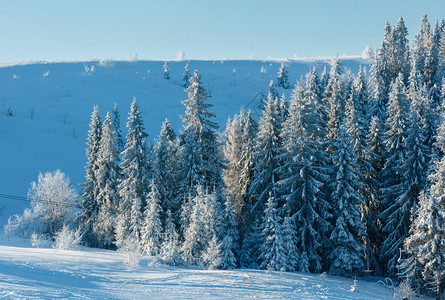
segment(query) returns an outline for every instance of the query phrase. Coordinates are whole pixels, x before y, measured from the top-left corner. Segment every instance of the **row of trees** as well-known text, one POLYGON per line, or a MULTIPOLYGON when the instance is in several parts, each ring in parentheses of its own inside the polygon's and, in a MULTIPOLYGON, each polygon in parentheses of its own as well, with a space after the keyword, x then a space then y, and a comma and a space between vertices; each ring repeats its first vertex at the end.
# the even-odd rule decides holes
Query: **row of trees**
MULTIPOLYGON (((87 181, 83 185, 82 208, 76 219, 84 228, 84 242, 90 246, 108 248, 132 248, 156 256, 165 263, 175 265, 185 262, 212 268, 230 268, 241 267, 288 271, 323 272, 348 277, 366 274, 400 276, 419 292, 433 285, 439 294, 444 279, 445 181, 445 117, 443 100, 445 96, 445 23, 439 21, 432 30, 425 15, 411 49, 407 39, 407 30, 401 17, 395 28, 386 23, 384 41, 374 56, 369 74, 361 68, 356 76, 344 71, 338 59, 333 60, 329 73, 319 75, 314 68, 296 83, 290 99, 278 98, 278 89, 288 87, 283 83, 277 87, 272 83, 262 105, 262 115, 258 122, 244 109, 228 121, 225 131, 219 135, 199 73, 189 76, 182 131, 178 135, 166 119, 156 141, 149 145, 136 99, 132 103, 127 125, 126 143, 122 139, 117 107, 102 120, 96 107, 92 114, 88 139, 86 175, 87 181)), ((287 75, 283 64, 279 77, 285 82, 287 75)))

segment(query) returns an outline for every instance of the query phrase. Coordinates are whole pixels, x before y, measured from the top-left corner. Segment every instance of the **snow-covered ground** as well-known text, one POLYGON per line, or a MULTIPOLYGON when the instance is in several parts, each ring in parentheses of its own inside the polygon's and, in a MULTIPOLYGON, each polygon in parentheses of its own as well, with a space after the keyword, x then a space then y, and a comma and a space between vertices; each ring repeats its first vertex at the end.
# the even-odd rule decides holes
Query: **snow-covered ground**
MULTIPOLYGON (((254 114, 259 115, 258 106, 261 92, 267 92, 270 79, 276 80, 278 69, 283 61, 289 73, 289 79, 292 84, 314 66, 321 75, 324 67, 328 69, 331 59, 325 58, 316 59, 280 60, 263 61, 259 60, 234 60, 168 61, 171 80, 165 80, 163 74, 164 61, 96 61, 14 64, 0 65, 0 194, 4 194, 25 197, 31 181, 36 180, 39 172, 53 171, 59 169, 68 175, 76 189, 80 190, 79 183, 84 181, 85 145, 90 117, 94 105, 98 104, 102 117, 117 103, 120 111, 122 128, 124 133, 131 100, 136 97, 141 108, 144 121, 151 140, 158 136, 162 122, 168 117, 177 132, 182 128, 180 116, 185 113, 181 101, 187 98, 183 85, 184 66, 188 63, 191 74, 196 68, 202 76, 203 85, 211 95, 209 102, 214 105, 212 111, 216 113, 216 120, 223 130, 228 116, 236 113, 243 107, 253 110, 254 114), (12 110, 13 116, 7 117, 8 109, 12 110)), ((12 213, 21 213, 28 204, 22 201, 0 198, 0 228, 12 213)), ((367 66, 369 62, 357 57, 341 57, 342 67, 356 73, 360 65, 367 66)), ((289 98, 292 90, 277 89, 280 94, 284 93, 289 98)))
MULTIPOLYGON (((0 241, 0 298, 27 299, 73 298, 78 299, 197 299, 350 299, 394 299, 394 292, 380 283, 374 277, 357 280, 356 292, 351 291, 354 280, 326 275, 309 274, 298 272, 286 273, 257 270, 205 270, 195 267, 171 267, 160 265, 150 265, 152 258, 144 257, 140 260, 139 267, 128 267, 122 254, 112 251, 83 248, 73 251, 48 248, 32 248, 27 241, 9 241, 4 236, 0 241)), ((396 294, 396 299, 401 298, 396 294)))

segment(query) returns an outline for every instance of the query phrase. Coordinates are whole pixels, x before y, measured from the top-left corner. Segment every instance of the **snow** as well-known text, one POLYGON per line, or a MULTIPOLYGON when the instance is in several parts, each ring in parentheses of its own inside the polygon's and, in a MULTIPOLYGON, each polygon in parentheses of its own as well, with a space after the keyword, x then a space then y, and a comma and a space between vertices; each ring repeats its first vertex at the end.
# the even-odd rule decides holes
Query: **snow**
POLYGON ((0 238, 0 298, 32 298, 121 299, 253 299, 393 299, 393 291, 380 283, 374 278, 364 278, 357 281, 356 293, 351 291, 355 280, 338 277, 297 272, 273 272, 257 270, 204 270, 197 267, 171 267, 153 264, 153 258, 144 256, 140 261, 139 268, 130 268, 125 265, 123 255, 114 251, 93 249, 82 247, 77 251, 46 248, 31 248, 28 241, 18 240, 9 241, 4 237, 0 238))

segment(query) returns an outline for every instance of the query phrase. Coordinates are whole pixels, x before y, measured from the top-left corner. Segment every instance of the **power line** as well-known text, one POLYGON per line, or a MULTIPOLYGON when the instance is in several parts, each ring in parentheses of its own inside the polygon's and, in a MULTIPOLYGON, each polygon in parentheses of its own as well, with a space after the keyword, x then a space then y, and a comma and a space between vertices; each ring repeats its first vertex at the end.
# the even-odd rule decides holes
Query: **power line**
POLYGON ((22 201, 30 203, 32 202, 49 203, 61 206, 76 208, 83 208, 78 205, 69 203, 58 202, 36 198, 31 198, 18 196, 5 194, 0 194, 0 198, 1 198, 18 201, 22 201))

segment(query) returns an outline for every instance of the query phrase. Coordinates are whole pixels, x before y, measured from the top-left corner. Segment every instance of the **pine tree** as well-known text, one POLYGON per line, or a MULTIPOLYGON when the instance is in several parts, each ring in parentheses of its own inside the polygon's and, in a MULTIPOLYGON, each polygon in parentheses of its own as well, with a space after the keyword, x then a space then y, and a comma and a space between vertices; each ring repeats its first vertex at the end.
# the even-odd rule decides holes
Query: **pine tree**
POLYGON ((188 88, 190 83, 189 81, 191 76, 189 71, 188 68, 188 64, 186 64, 184 68, 183 79, 183 84, 184 88, 188 88))
POLYGON ((112 122, 112 116, 108 112, 103 123, 102 136, 100 142, 99 150, 97 154, 97 168, 95 176, 97 180, 97 184, 99 192, 96 199, 99 206, 98 216, 93 225, 93 230, 99 247, 110 248, 114 244, 115 227, 119 205, 119 191, 118 187, 121 180, 121 173, 119 165, 119 152, 117 142, 117 135, 112 122))
POLYGON ((212 105, 205 102, 209 97, 206 91, 202 86, 201 81, 201 77, 196 70, 194 76, 190 80, 191 85, 187 89, 188 99, 183 101, 186 108, 185 114, 182 118, 184 125, 184 129, 180 137, 180 147, 178 172, 179 184, 179 192, 177 199, 181 201, 191 195, 192 199, 197 192, 193 190, 198 183, 205 188, 214 188, 219 189, 223 187, 222 176, 222 170, 223 166, 216 130, 218 127, 216 123, 210 119, 216 115, 208 110, 212 105))
POLYGON ((260 259, 262 262, 260 266, 261 269, 265 269, 279 271, 284 271, 286 268, 286 254, 284 246, 282 227, 282 220, 277 211, 277 203, 273 196, 270 196, 267 202, 267 205, 264 211, 262 227, 263 243, 260 249, 260 259))
POLYGON ((326 139, 328 140, 337 138, 336 137, 340 120, 345 107, 343 99, 343 88, 341 78, 340 67, 340 63, 337 57, 332 63, 328 82, 326 87, 325 94, 326 99, 325 100, 327 107, 327 132, 326 139))
POLYGON ((278 98, 274 101, 269 94, 268 100, 264 109, 263 114, 260 120, 259 129, 254 154, 255 174, 254 178, 255 178, 250 187, 250 192, 255 198, 254 211, 261 213, 268 198, 270 192, 274 197, 275 193, 275 185, 278 179, 275 169, 278 167, 278 156, 281 145, 281 139, 282 121, 280 117, 280 108, 278 104, 278 98))
POLYGON ((115 103, 113 108, 112 115, 112 123, 114 130, 116 134, 116 139, 119 152, 120 153, 123 151, 124 147, 124 142, 122 136, 121 126, 120 121, 120 115, 118 109, 117 103, 115 103))
POLYGON ((144 126, 136 99, 134 99, 131 105, 131 109, 128 120, 127 125, 128 132, 126 138, 125 150, 122 152, 123 160, 121 164, 123 179, 119 186, 119 193, 121 200, 120 209, 120 213, 125 215, 125 228, 123 230, 130 236, 140 242, 143 219, 144 202, 147 194, 148 180, 147 176, 149 168, 147 161, 148 152, 146 142, 148 136, 145 132, 144 126))
POLYGON ((400 17, 396 26, 394 30, 394 59, 391 64, 393 72, 393 81, 400 72, 403 76, 406 81, 409 75, 410 69, 410 53, 409 42, 407 38, 408 32, 404 21, 402 17, 400 17))
MULTIPOLYGON (((166 119, 162 125, 161 131, 154 147, 152 164, 153 170, 152 177, 157 188, 159 195, 160 204, 164 212, 170 210, 176 217, 180 208, 181 202, 178 202, 176 197, 177 189, 176 167, 178 155, 178 148, 176 140, 176 134, 169 121, 166 119)), ((164 220, 164 215, 161 215, 161 219, 164 220)))
POLYGON ((162 239, 162 226, 161 217, 162 209, 160 203, 160 195, 158 189, 153 179, 149 187, 149 192, 147 196, 147 205, 145 211, 145 217, 143 225, 141 241, 143 251, 147 254, 154 256, 159 254, 161 249, 162 239))
POLYGON ((172 266, 177 266, 183 263, 180 253, 179 242, 179 236, 176 230, 175 224, 174 224, 171 212, 167 210, 166 217, 165 228, 163 242, 161 248, 160 258, 163 263, 172 266))
MULTIPOLYGON (((307 129, 310 131, 309 134, 313 139, 320 141, 324 139, 326 133, 323 128, 326 128, 327 118, 326 108, 323 101, 323 93, 322 88, 321 81, 318 77, 318 73, 314 67, 306 76, 306 80, 305 84, 304 93, 305 102, 312 108, 312 112, 306 111, 307 117, 311 119, 306 121, 313 123, 307 129)), ((293 93, 293 98, 294 96, 301 93, 298 90, 298 84, 293 93)))
POLYGON ((241 180, 240 176, 243 170, 243 162, 244 150, 243 121, 244 115, 240 114, 234 116, 233 120, 228 119, 225 132, 226 140, 223 152, 227 167, 223 171, 223 179, 226 187, 225 194, 229 197, 233 199, 235 212, 239 216, 245 202, 244 184, 241 180))
POLYGON ((427 70, 425 68, 429 50, 432 45, 432 34, 431 27, 428 20, 426 15, 423 15, 421 19, 419 31, 415 36, 413 42, 413 54, 414 58, 415 66, 422 76, 424 80, 422 83, 426 81, 427 70))
POLYGON ((227 199, 225 203, 224 216, 223 218, 224 222, 223 233, 224 237, 222 241, 221 250, 221 269, 232 269, 236 268, 236 259, 235 254, 238 249, 238 237, 237 224, 235 220, 235 217, 232 211, 232 206, 231 202, 227 199))
MULTIPOLYGON (((382 203, 386 209, 379 216, 384 222, 383 231, 388 234, 382 245, 380 259, 388 264, 387 265, 389 274, 395 274, 397 260, 404 236, 408 233, 406 224, 400 224, 401 220, 406 220, 398 213, 394 214, 394 212, 399 205, 396 199, 405 192, 402 182, 403 172, 402 167, 403 163, 406 158, 406 140, 408 132, 409 120, 409 106, 405 87, 403 83, 403 76, 401 73, 392 86, 388 106, 388 117, 386 127, 387 127, 385 144, 387 150, 385 166, 382 172, 385 179, 382 190, 382 203)), ((407 210, 403 209, 404 213, 407 210)))
POLYGON ((97 242, 94 237, 93 229, 93 225, 98 213, 99 207, 97 203, 97 196, 99 192, 96 175, 98 167, 97 163, 101 137, 102 137, 102 124, 97 106, 95 106, 91 116, 90 129, 88 133, 87 143, 88 147, 86 150, 87 159, 88 161, 86 167, 86 182, 81 185, 84 187, 81 204, 82 209, 78 216, 80 221, 83 225, 84 231, 84 239, 89 246, 96 246, 97 242))
POLYGON ((330 274, 351 277, 355 275, 360 275, 364 269, 364 249, 361 243, 361 237, 365 236, 365 228, 360 218, 360 211, 358 206, 364 204, 362 196, 360 192, 363 188, 360 181, 359 168, 353 148, 351 146, 351 141, 344 128, 340 127, 337 139, 335 145, 336 150, 333 154, 333 159, 335 163, 336 176, 332 186, 333 193, 332 198, 335 206, 334 209, 336 217, 335 227, 330 237, 333 249, 328 258, 332 261, 330 268, 330 274))
POLYGON ((326 200, 326 185, 330 177, 327 167, 327 155, 323 147, 318 141, 311 138, 309 128, 316 126, 317 118, 313 118, 315 109, 310 103, 306 103, 301 87, 297 85, 292 97, 289 112, 289 117, 284 125, 283 138, 284 146, 281 152, 282 165, 276 171, 281 175, 278 184, 280 188, 279 193, 285 203, 284 208, 292 217, 292 221, 297 229, 296 239, 301 255, 299 268, 303 271, 319 272, 322 267, 321 263, 320 248, 327 236, 331 226, 328 220, 333 216, 329 213, 330 205, 326 200))
POLYGON ((298 241, 296 229, 290 217, 286 216, 283 222, 282 230, 283 240, 283 245, 286 255, 285 262, 286 260, 285 271, 294 271, 299 270, 300 266, 299 264, 300 258, 300 254, 297 247, 297 241, 298 241))
POLYGON ((288 77, 288 73, 283 63, 282 63, 278 73, 277 80, 278 86, 285 89, 289 89, 290 87, 288 77))
POLYGON ((163 72, 164 79, 168 80, 170 79, 170 75, 169 68, 167 64, 167 61, 165 61, 163 68, 164 74, 163 72))

